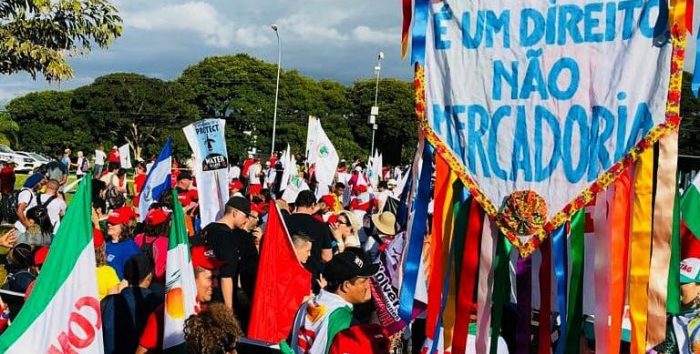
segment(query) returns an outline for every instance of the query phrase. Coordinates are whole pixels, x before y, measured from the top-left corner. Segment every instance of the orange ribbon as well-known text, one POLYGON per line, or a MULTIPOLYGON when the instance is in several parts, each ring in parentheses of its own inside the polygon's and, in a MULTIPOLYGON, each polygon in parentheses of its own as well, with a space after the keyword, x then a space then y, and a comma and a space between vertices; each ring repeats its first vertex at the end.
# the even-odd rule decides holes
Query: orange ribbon
POLYGON ((648 291, 650 268, 651 240, 652 236, 652 207, 654 151, 646 148, 641 154, 636 166, 634 189, 632 217, 631 251, 630 278, 630 293, 629 300, 632 329, 631 346, 630 354, 642 354, 646 352, 646 336, 648 305, 648 291))
MULTIPOLYGON (((686 16, 686 11, 688 7, 686 1, 688 0, 670 0, 669 17, 669 28, 673 28, 674 26, 678 26, 679 33, 682 35, 687 31, 686 25, 687 21, 686 16)), ((692 4, 691 9, 692 11, 692 4)))
POLYGON ((654 200, 653 221, 653 234, 650 273, 655 275, 649 279, 648 317, 647 331, 647 347, 652 348, 664 341, 666 336, 666 309, 669 266, 671 251, 670 243, 673 223, 673 208, 675 196, 678 144, 678 129, 660 138, 659 145, 658 167, 656 177, 656 191, 654 200))
POLYGON ((626 171, 622 173, 614 183, 614 194, 610 218, 611 222, 610 241, 610 254, 615 256, 610 259, 610 296, 609 307, 611 320, 609 338, 609 354, 620 353, 620 347, 622 323, 625 301, 625 293, 628 275, 629 239, 630 234, 631 182, 631 166, 626 171))

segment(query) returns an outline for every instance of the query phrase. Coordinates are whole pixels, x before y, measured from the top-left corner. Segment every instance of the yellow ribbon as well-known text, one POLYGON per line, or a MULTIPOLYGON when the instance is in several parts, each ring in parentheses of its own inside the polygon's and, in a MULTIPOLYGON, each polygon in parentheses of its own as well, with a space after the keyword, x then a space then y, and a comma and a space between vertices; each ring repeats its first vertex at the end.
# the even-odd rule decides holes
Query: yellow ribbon
POLYGON ((673 210, 670 206, 674 205, 678 146, 678 129, 660 138, 656 187, 653 215, 653 238, 650 273, 655 275, 649 278, 648 318, 647 331, 647 347, 652 348, 664 341, 666 336, 666 309, 670 255, 670 243, 673 221, 673 210))
POLYGON ((685 34, 686 30, 686 24, 685 20, 687 7, 686 0, 670 0, 669 19, 669 28, 673 28, 674 26, 678 26, 679 34, 685 34))
POLYGON ((636 166, 636 172, 634 182, 630 253, 630 290, 629 299, 632 329, 631 347, 630 354, 644 354, 646 350, 646 336, 648 301, 648 284, 649 280, 652 225, 652 196, 654 155, 652 149, 647 149, 641 154, 636 166))
POLYGON ((442 323, 444 331, 444 349, 451 349, 452 344, 453 332, 455 323, 456 301, 456 286, 454 276, 454 270, 448 271, 451 258, 450 255, 450 248, 454 232, 454 209, 453 205, 456 199, 460 198, 460 196, 453 195, 454 191, 454 185, 458 177, 455 173, 451 171, 449 176, 448 189, 448 198, 445 198, 444 210, 445 214, 443 226, 443 253, 442 251, 443 272, 447 272, 446 275, 451 277, 447 294, 442 295, 448 297, 444 308, 442 323))

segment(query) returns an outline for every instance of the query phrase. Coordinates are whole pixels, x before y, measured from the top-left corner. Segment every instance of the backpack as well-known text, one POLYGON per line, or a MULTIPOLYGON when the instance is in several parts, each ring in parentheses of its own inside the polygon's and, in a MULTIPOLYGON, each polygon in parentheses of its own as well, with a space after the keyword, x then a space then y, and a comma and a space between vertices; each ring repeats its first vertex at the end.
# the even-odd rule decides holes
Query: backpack
POLYGON ((2 200, 0 207, 0 211, 3 219, 9 223, 14 224, 18 219, 17 214, 18 204, 19 206, 18 200, 20 193, 26 190, 30 192, 31 196, 30 200, 28 204, 30 204, 34 197, 34 193, 28 188, 23 188, 18 190, 13 191, 12 194, 5 196, 2 200))
POLYGON ((43 232, 49 232, 49 225, 52 233, 53 229, 53 223, 51 222, 48 210, 48 206, 52 201, 56 199, 56 195, 49 197, 45 202, 41 202, 41 197, 37 197, 36 205, 31 208, 27 211, 27 215, 33 214, 36 222, 41 228, 43 232))
POLYGON ((154 262, 155 262, 154 248, 154 244, 158 237, 152 237, 148 236, 145 234, 143 234, 143 241, 140 247, 140 250, 150 259, 154 262), (153 239, 149 242, 148 240, 149 238, 153 239))
POLYGON ((89 169, 89 162, 87 158, 85 156, 82 161, 80 168, 79 166, 80 171, 85 172, 87 172, 89 169))
POLYGON ((116 187, 110 184, 107 189, 105 196, 105 200, 107 203, 109 209, 112 209, 123 206, 125 204, 126 200, 123 193, 119 192, 116 187))

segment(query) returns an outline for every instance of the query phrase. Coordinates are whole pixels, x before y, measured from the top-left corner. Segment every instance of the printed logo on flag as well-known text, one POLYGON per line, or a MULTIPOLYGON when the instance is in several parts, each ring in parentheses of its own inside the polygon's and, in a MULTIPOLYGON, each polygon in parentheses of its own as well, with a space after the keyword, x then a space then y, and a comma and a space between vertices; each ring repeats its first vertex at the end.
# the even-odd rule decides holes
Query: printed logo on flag
POLYGON ((226 149, 223 132, 220 131, 220 123, 216 120, 204 120, 194 123, 194 126, 200 147, 200 151, 204 153, 204 158, 202 161, 202 171, 212 171, 227 168, 228 166, 228 160, 226 154, 226 149))

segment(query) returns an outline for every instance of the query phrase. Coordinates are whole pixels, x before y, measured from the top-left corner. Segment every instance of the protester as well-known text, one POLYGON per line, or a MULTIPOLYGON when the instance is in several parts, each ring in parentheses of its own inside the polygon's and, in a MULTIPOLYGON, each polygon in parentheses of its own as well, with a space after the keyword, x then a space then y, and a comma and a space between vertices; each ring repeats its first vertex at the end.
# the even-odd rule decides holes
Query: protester
POLYGON ((264 176, 264 172, 259 158, 255 158, 253 162, 249 167, 247 177, 248 175, 248 194, 250 198, 251 198, 260 194, 262 190, 262 182, 260 178, 264 176))
POLYGON ((134 186, 134 193, 132 205, 135 207, 138 207, 140 202, 140 196, 147 178, 146 168, 144 162, 138 162, 135 167, 134 186))
MULTIPOLYGON (((197 291, 196 305, 194 310, 195 314, 199 313, 206 308, 208 302, 211 301, 213 290, 213 272, 221 266, 221 262, 208 252, 204 246, 196 246, 191 248, 191 257, 197 291)), ((142 334, 139 341, 139 346, 135 353, 161 352, 163 348, 164 313, 164 303, 150 314, 147 320, 142 334)))
POLYGON ((154 263, 154 282, 161 284, 165 284, 165 278, 166 264, 168 245, 168 235, 170 227, 169 222, 169 215, 161 209, 151 209, 146 216, 144 220, 144 227, 143 232, 135 236, 134 241, 141 251, 151 259, 154 263))
POLYGON ((63 158, 63 154, 57 153, 55 158, 45 165, 46 173, 46 177, 49 179, 53 179, 59 181, 59 183, 62 187, 67 181, 68 173, 68 166, 61 162, 63 158))
POLYGON ((68 171, 70 171, 70 167, 73 165, 71 161, 71 153, 72 153, 70 149, 66 149, 65 148, 64 153, 60 161, 66 169, 68 171))
POLYGON ((105 354, 134 353, 138 346, 140 336, 145 326, 148 316, 159 306, 163 303, 163 298, 149 289, 153 276, 153 263, 145 254, 136 254, 128 259, 124 265, 124 278, 129 285, 118 294, 106 296, 101 302, 102 313, 103 335, 105 354))
POLYGON ((98 229, 93 229, 93 244, 95 251, 98 295, 98 299, 101 300, 108 295, 119 293, 122 288, 122 283, 113 267, 108 264, 106 260, 105 245, 105 240, 102 231, 98 229))
POLYGON ((330 224, 331 229, 334 237, 338 252, 342 252, 347 248, 358 248, 361 246, 358 234, 359 229, 361 226, 359 221, 353 213, 349 211, 342 211, 337 217, 334 222, 330 224))
POLYGON ((104 147, 101 143, 95 151, 94 162, 94 178, 100 178, 104 169, 105 161, 107 157, 104 151, 104 147))
POLYGON ((318 287, 316 283, 323 268, 323 262, 329 262, 333 256, 332 253, 332 247, 333 237, 330 228, 324 223, 314 218, 313 214, 317 212, 315 195, 310 191, 306 190, 300 192, 295 201, 295 212, 285 218, 285 222, 291 235, 301 231, 306 233, 312 240, 313 245, 311 252, 311 256, 305 264, 305 266, 313 275, 313 282, 314 292, 318 292, 318 287))
POLYGON ((108 240, 106 246, 106 257, 108 264, 114 268, 118 275, 119 279, 124 279, 124 269, 126 261, 132 256, 141 253, 139 247, 131 238, 132 229, 131 222, 131 217, 126 210, 115 210, 108 215, 107 222, 107 230, 108 240))
POLYGON ((243 183, 241 183, 238 179, 234 179, 229 185, 229 192, 230 196, 234 196, 243 197, 242 190, 243 192, 244 187, 243 183))
POLYGON ((15 168, 16 164, 14 161, 11 160, 6 163, 0 171, 0 192, 2 195, 2 199, 4 199, 11 195, 14 190, 15 186, 16 176, 14 168, 15 168))
POLYGON ((251 235, 244 229, 249 219, 250 211, 250 203, 246 198, 238 197, 232 197, 226 204, 223 217, 215 222, 209 224, 202 231, 201 236, 205 243, 224 264, 220 269, 218 278, 220 286, 218 294, 218 300, 223 301, 230 309, 236 309, 237 313, 240 311, 237 297, 236 297, 238 282, 241 281, 241 288, 252 298, 255 274, 257 270, 257 252, 251 235))
POLYGON ((371 234, 365 246, 365 249, 370 256, 372 261, 374 261, 378 258, 379 254, 393 238, 396 233, 396 218, 394 214, 388 211, 380 214, 376 214, 371 217, 375 232, 371 234))
POLYGON ((294 322, 291 337, 291 343, 282 342, 280 347, 283 353, 293 353, 297 354, 310 353, 327 353, 336 335, 351 326, 353 305, 365 303, 371 299, 370 284, 370 277, 378 271, 380 265, 367 262, 353 252, 341 252, 333 257, 322 273, 328 284, 315 297, 301 306, 297 312, 294 322))
POLYGON ((26 215, 26 211, 30 209, 36 205, 36 199, 35 195, 43 186, 46 181, 45 177, 40 173, 34 173, 26 180, 22 189, 17 196, 17 211, 16 209, 17 220, 14 225, 15 229, 17 229, 20 237, 26 231, 26 227, 29 226, 29 221, 26 215))
POLYGON ((81 179, 89 170, 89 161, 87 157, 85 157, 83 151, 78 151, 77 154, 77 161, 75 165, 76 167, 76 175, 78 179, 81 179))
POLYGON ((119 168, 121 164, 121 161, 119 151, 117 146, 115 145, 109 153, 107 157, 108 165, 110 172, 119 168))
MULTIPOLYGON (((65 213, 67 206, 65 202, 59 193, 60 186, 58 181, 51 179, 45 184, 45 192, 39 195, 36 199, 36 205, 32 208, 45 208, 48 213, 44 214, 48 217, 52 229, 50 233, 55 235, 60 225, 61 219, 65 213)), ((45 215, 39 215, 40 219, 45 215)), ((28 213, 32 210, 30 209, 28 213)))
POLYGON ((238 322, 231 309, 221 304, 213 304, 204 311, 196 315, 192 316, 185 321, 184 333, 189 354, 235 354, 237 345, 239 338, 243 333, 238 322))

